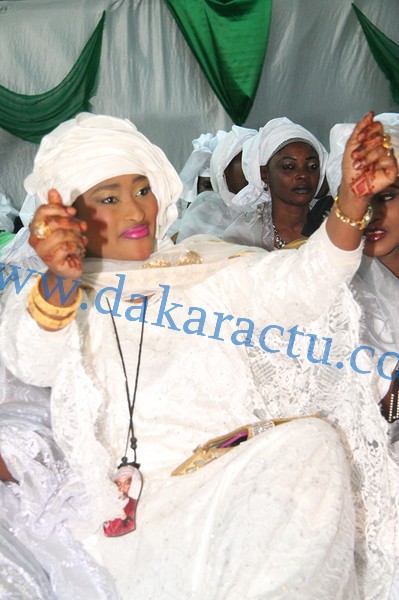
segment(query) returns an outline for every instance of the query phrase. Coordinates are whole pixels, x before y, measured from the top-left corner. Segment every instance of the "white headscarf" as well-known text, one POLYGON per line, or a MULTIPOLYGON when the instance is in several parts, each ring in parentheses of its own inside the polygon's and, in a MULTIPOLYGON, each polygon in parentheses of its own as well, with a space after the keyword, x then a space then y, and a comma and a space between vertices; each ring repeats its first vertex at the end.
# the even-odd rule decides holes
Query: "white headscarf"
MULTIPOLYGON (((230 132, 220 140, 212 155, 210 163, 211 181, 213 190, 221 196, 226 205, 236 210, 240 210, 241 203, 236 204, 235 200, 236 196, 228 189, 224 176, 224 172, 227 167, 234 158, 238 154, 242 151, 244 143, 257 134, 256 130, 233 125, 230 132)), ((238 194, 245 195, 248 191, 247 186, 238 194)), ((248 200, 247 204, 250 204, 250 200, 248 200)))
POLYGON ((18 215, 18 211, 12 206, 11 201, 4 193, 0 193, 0 231, 12 232, 14 228, 14 220, 16 215, 18 215))
MULTIPOLYGON (((65 204, 71 205, 79 195, 105 179, 123 174, 142 174, 148 177, 159 205, 157 228, 159 241, 168 226, 170 215, 176 213, 175 201, 181 192, 182 186, 178 175, 161 150, 136 130, 135 126, 129 121, 107 116, 99 116, 84 113, 61 125, 42 140, 34 166, 33 172, 26 180, 25 185, 28 193, 36 194, 42 203, 46 203, 48 191, 54 187, 60 192, 65 204)), ((167 240, 145 261, 116 260, 105 258, 84 258, 84 271, 80 279, 85 284, 99 291, 114 285, 117 280, 116 274, 124 274, 123 299, 129 301, 132 294, 149 295, 160 292, 159 282, 176 287, 185 287, 201 281, 231 264, 231 258, 241 256, 245 248, 219 242, 209 243, 209 236, 199 236, 180 245, 167 247, 167 240)), ((250 252, 258 251, 251 247, 250 252)))
POLYGON ((210 177, 210 162, 212 154, 218 144, 228 133, 220 129, 215 135, 208 133, 202 134, 199 138, 192 140, 193 150, 179 174, 181 180, 183 184, 183 191, 181 195, 182 199, 189 203, 193 202, 198 195, 197 188, 198 177, 210 177))
POLYGON ((71 205, 81 194, 104 180, 124 174, 141 174, 147 176, 159 206, 156 235, 157 240, 161 240, 171 224, 177 217, 176 201, 181 193, 182 185, 175 170, 161 149, 153 144, 128 120, 109 116, 81 113, 74 118, 60 125, 52 132, 43 138, 34 162, 33 172, 24 180, 25 188, 28 193, 37 196, 41 203, 47 203, 48 191, 53 187, 61 194, 64 204, 71 205))
POLYGON ((248 182, 253 188, 253 194, 258 197, 261 202, 271 201, 270 190, 265 190, 264 185, 260 173, 260 166, 267 165, 274 154, 290 143, 297 142, 304 142, 312 146, 317 153, 319 158, 320 168, 320 176, 316 194, 319 190, 324 180, 328 154, 324 147, 315 136, 302 126, 294 123, 286 117, 271 119, 265 126, 260 128, 258 134, 244 143, 243 150, 242 166, 244 174, 248 182))
MULTIPOLYGON (((355 126, 355 123, 344 123, 333 126, 330 132, 330 152, 327 167, 327 178, 332 196, 337 196, 338 189, 342 176, 342 158, 346 144, 355 126)), ((399 113, 382 113, 374 117, 374 121, 380 121, 384 126, 384 130, 391 135, 391 144, 394 150, 396 158, 399 160, 399 113)))

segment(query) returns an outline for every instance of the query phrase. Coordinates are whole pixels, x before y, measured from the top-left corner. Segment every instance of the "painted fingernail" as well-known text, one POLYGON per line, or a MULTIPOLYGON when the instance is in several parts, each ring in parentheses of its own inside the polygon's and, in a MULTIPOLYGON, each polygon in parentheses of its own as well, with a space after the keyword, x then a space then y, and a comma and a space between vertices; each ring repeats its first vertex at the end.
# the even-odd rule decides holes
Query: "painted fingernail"
POLYGON ((365 162, 361 160, 355 160, 353 163, 353 168, 356 170, 360 170, 365 167, 365 162))

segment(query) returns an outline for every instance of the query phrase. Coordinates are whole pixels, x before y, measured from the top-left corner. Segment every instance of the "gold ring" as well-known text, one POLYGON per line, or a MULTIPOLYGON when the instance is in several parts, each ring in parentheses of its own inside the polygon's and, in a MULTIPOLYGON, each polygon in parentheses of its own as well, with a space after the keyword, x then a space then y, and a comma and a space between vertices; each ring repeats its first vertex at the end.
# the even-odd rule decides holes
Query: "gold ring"
POLYGON ((52 231, 48 224, 43 220, 33 226, 32 230, 32 234, 38 239, 42 239, 40 240, 46 239, 50 235, 52 231))
POLYGON ((385 134, 383 137, 383 147, 386 149, 390 149, 391 145, 390 143, 391 141, 391 137, 389 134, 385 134))

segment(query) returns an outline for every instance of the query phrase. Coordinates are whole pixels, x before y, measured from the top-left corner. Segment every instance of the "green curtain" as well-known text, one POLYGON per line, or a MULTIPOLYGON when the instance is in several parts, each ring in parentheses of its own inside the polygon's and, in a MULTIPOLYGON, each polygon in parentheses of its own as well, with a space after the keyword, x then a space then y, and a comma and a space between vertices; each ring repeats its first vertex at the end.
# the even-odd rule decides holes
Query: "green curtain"
POLYGON ((15 236, 15 234, 6 232, 0 231, 0 249, 7 245, 15 236))
POLYGON ((352 7, 359 21, 365 35, 371 51, 378 65, 389 81, 392 95, 395 102, 399 105, 399 46, 390 39, 368 20, 366 16, 352 3, 352 7))
POLYGON ((245 122, 254 101, 264 61, 269 34, 272 0, 165 0, 217 97, 235 124, 240 125, 245 122))
POLYGON ((89 100, 94 94, 97 73, 101 54, 102 36, 105 18, 105 12, 103 12, 102 18, 84 48, 76 63, 63 81, 50 91, 36 95, 24 95, 13 92, 0 85, 0 127, 6 130, 14 135, 30 142, 39 143, 42 137, 62 122, 75 116, 78 112, 89 110, 90 106, 89 100))

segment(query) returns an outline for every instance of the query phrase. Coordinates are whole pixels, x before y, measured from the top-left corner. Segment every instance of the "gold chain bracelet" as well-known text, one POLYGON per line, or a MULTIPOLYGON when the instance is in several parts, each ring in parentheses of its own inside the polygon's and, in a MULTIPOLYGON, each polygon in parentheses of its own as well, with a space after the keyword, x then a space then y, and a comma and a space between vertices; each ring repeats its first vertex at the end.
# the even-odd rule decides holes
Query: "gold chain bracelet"
POLYGON ((334 201, 334 210, 336 217, 344 223, 356 228, 356 229, 361 230, 365 229, 371 219, 372 215, 372 208, 370 204, 367 207, 365 214, 361 220, 354 220, 346 216, 342 213, 341 208, 339 204, 339 198, 337 194, 334 201))

